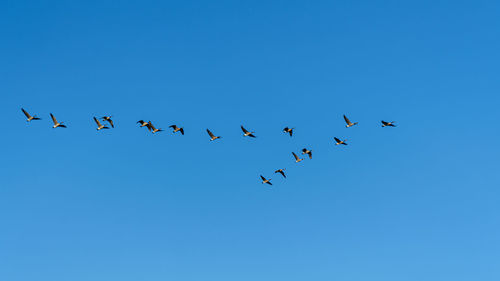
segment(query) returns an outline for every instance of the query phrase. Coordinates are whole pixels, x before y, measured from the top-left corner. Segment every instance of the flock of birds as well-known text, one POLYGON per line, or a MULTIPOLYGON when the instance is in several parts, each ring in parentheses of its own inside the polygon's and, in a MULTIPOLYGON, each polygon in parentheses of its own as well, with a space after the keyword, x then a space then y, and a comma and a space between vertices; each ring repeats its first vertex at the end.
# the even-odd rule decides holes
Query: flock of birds
MULTIPOLYGON (((107 129, 114 128, 114 123, 110 116, 104 116, 100 118, 92 117, 97 126, 96 130, 99 131, 103 129, 107 129), (108 126, 104 125, 100 120, 110 125, 108 126)), ((138 120, 136 124, 140 124, 140 127, 146 127, 152 134, 163 131, 163 129, 155 127, 151 121, 138 120)), ((53 128, 66 128, 63 122, 59 122, 51 112, 50 116, 53 122, 53 128)), ((42 120, 38 116, 29 114, 24 108, 20 108, 26 117, 28 122, 35 120, 42 120)), ((255 132, 249 131, 241 125, 241 129, 244 137, 256 138, 255 132)), ((174 133, 180 132, 184 136, 184 128, 174 124, 169 126, 174 133)), ((342 115, 346 124, 346 128, 354 126, 358 124, 358 122, 351 122, 346 115, 342 115)), ((396 127, 395 121, 388 122, 383 120, 381 120, 382 127, 396 127)), ((335 145, 347 145, 347 139, 342 140, 334 136, 335 145)), ((312 159, 312 150, 303 147, 302 151, 302 155, 308 155, 309 159, 312 159)), ((214 141, 223 137, 214 135, 209 129, 206 129, 211 141, 214 141)), ((282 131, 292 137, 294 128, 285 127, 282 131)), ((271 178, 265 178, 264 176, 260 175, 263 184, 272 185, 271 178)), ((295 152, 291 152, 297 164, 305 159, 299 157, 295 152)), ((286 179, 285 168, 274 171, 274 173, 279 173, 286 179)))

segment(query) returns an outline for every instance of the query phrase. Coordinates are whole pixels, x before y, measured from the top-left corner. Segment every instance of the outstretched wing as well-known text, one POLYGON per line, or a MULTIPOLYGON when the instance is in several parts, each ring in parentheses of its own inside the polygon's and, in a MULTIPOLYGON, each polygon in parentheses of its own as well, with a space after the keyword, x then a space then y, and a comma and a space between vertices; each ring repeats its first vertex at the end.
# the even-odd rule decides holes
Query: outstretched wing
POLYGON ((180 128, 180 131, 183 136, 184 134, 184 129, 182 128, 180 128))
POLYGON ((96 117, 93 117, 93 118, 96 123, 98 127, 101 127, 101 124, 96 117))
POLYGON ((55 117, 51 112, 50 115, 53 121, 54 125, 56 125, 58 123, 55 117))
POLYGON ((214 138, 215 137, 213 133, 208 129, 206 129, 207 132, 211 138, 214 138))
POLYGON ((149 121, 147 126, 149 130, 151 130, 155 131, 156 129, 152 123, 153 122, 149 121))
POLYGON ((337 143, 342 141, 336 137, 334 137, 334 138, 337 143))
POLYGON ((140 120, 135 123, 138 123, 142 125, 146 122, 144 120, 140 120))
POLYGON ((299 158, 293 151, 292 153, 293 155, 296 160, 299 160, 299 158))
POLYGON ((27 118, 30 118, 31 117, 29 113, 22 108, 21 109, 22 111, 27 118))
POLYGON ((171 128, 175 130, 177 127, 176 125, 170 125, 169 128, 171 128))
POLYGON ((382 124, 387 126, 388 124, 388 122, 381 120, 381 122, 382 124))
POLYGON ((261 174, 260 176, 263 181, 265 181, 266 180, 261 174))
POLYGON ((108 119, 107 120, 111 126, 113 128, 114 128, 114 124, 112 119, 110 118, 108 119))
POLYGON ((345 116, 347 115, 343 115, 343 117, 345 121, 348 125, 351 124, 350 120, 345 116))
POLYGON ((242 126, 241 127, 242 130, 245 134, 249 132, 242 126))

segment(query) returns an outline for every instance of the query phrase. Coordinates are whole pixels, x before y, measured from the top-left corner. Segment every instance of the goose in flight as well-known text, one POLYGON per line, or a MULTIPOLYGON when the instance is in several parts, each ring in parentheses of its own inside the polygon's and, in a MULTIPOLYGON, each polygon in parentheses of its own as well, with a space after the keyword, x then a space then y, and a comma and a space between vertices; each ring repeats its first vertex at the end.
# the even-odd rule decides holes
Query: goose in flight
POLYGON ((168 126, 173 129, 173 133, 175 133, 179 131, 180 131, 183 136, 184 134, 184 129, 181 127, 176 126, 178 125, 170 125, 172 126, 168 126))
POLYGON ((346 140, 347 142, 347 139, 343 140, 341 140, 336 137, 334 137, 336 143, 334 144, 338 145, 342 144, 343 145, 347 145, 346 140))
POLYGON ((286 177, 285 172, 284 174, 285 169, 279 169, 274 172, 275 173, 280 173, 285 179, 286 177))
POLYGON ((110 118, 113 116, 104 116, 100 118, 105 121, 106 121, 110 124, 112 128, 114 128, 114 124, 112 119, 110 118))
POLYGON ((154 126, 151 121, 147 122, 149 123, 149 127, 152 133, 155 134, 153 133, 164 131, 160 128, 158 129, 154 127, 154 126))
POLYGON ((150 123, 148 122, 143 121, 145 120, 140 120, 136 122, 141 125, 139 126, 142 127, 147 127, 149 131, 150 130, 151 131, 150 123))
POLYGON ((109 127, 102 125, 99 120, 95 117, 93 117, 93 118, 97 125, 97 129, 98 131, 102 129, 109 129, 109 127))
POLYGON ((62 128, 66 128, 66 126, 62 124, 64 123, 62 122, 58 122, 55 117, 52 113, 50 113, 51 119, 52 117, 53 123, 54 123, 53 128, 62 127, 62 128))
POLYGON ((213 141, 217 139, 221 138, 221 136, 216 136, 208 129, 206 129, 206 130, 210 137, 211 138, 210 141, 213 141))
POLYGON ((252 135, 256 132, 250 132, 247 130, 242 126, 241 125, 241 129, 244 133, 243 137, 244 136, 248 136, 254 138, 255 138, 255 135, 252 135))
POLYGON ((41 118, 39 118, 35 115, 31 116, 25 109, 21 108, 22 112, 23 112, 27 119, 27 122, 29 122, 33 120, 41 120, 41 118))
POLYGON ((343 117, 347 125, 346 124, 346 128, 348 128, 357 124, 359 123, 357 122, 353 123, 348 119, 346 115, 343 115, 343 117))
POLYGON ((292 153, 295 159, 295 162, 298 163, 302 161, 303 160, 305 160, 300 158, 293 152, 292 153))
POLYGON ((392 127, 396 127, 395 123, 394 125, 395 121, 388 122, 381 120, 382 126, 383 127, 389 126, 392 127))
POLYGON ((267 183, 267 184, 271 185, 273 184, 269 181, 272 179, 267 179, 261 175, 260 176, 262 180, 262 184, 267 183))
POLYGON ((309 150, 305 148, 302 149, 302 154, 308 154, 310 159, 312 159, 312 150, 309 150))
POLYGON ((289 134, 291 138, 293 134, 293 130, 294 128, 285 127, 283 130, 283 132, 288 133, 289 133, 289 134))

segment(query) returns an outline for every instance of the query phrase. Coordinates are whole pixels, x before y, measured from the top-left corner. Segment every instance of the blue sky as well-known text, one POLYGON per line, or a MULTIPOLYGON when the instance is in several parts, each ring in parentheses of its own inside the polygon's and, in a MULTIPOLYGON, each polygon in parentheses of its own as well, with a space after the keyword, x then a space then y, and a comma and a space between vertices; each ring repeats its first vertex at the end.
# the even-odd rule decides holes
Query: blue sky
POLYGON ((0 94, 0 114, 3 120, 0 169, 0 279, 12 281, 161 280, 195 281, 202 280, 350 280, 412 281, 429 280, 500 280, 499 172, 499 94, 500 4, 496 1, 50 1, 4 1, 0 3, 0 94), (184 126, 186 136, 174 135, 168 130, 152 136, 134 123, 140 119, 150 120, 165 130, 171 123, 184 126), (114 115, 116 129, 96 132, 92 116, 114 115), (314 150, 314 158, 295 165, 291 153, 306 147, 314 150), (27 124, 19 108, 23 107, 44 119, 27 124), (51 129, 49 112, 68 125, 68 129, 51 129), (256 131, 257 139, 242 138, 239 125, 256 131), (398 128, 380 128, 380 119, 398 121, 398 128), (350 139, 348 147, 333 145, 333 136, 350 139), (293 139, 282 133, 284 125, 297 128, 293 139), (284 166, 289 174, 285 181, 272 172, 284 166), (343 113, 360 125, 345 129, 343 113), (210 143, 206 127, 224 138, 210 143), (272 178, 273 187, 260 184, 259 174, 272 178))

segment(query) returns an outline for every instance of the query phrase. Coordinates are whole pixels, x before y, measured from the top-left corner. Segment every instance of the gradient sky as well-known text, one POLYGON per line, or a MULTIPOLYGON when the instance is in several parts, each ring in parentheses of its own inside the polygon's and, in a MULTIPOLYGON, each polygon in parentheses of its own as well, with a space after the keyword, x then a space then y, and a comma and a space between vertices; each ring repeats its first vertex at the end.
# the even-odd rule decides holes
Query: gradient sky
POLYGON ((498 1, 72 1, 15 1, 0 2, 0 114, 2 121, 0 176, 0 279, 11 281, 87 281, 112 280, 241 281, 310 280, 385 281, 500 280, 500 129, 500 54, 500 5, 498 1), (185 137, 168 131, 153 135, 134 124, 138 119, 152 120, 161 129, 177 123, 186 129, 185 137), (97 132, 91 117, 110 114, 115 118, 116 129, 97 132), (306 147, 314 150, 314 158, 295 165, 291 153, 306 147), (44 119, 27 124, 19 108, 23 107, 44 119), (68 129, 51 129, 50 112, 68 125, 68 129), (240 124, 256 131, 257 139, 242 138, 240 124), (346 114, 360 125, 345 129, 342 114, 346 114), (340 147, 333 144, 333 136, 349 139, 349 145, 340 147), (397 121, 398 128, 380 128, 380 120, 397 121), (293 139, 281 131, 285 125, 297 128, 293 139), (206 127, 224 138, 210 143, 206 127), (285 181, 272 171, 287 167, 288 177, 285 181), (273 186, 261 185, 259 174, 272 178, 273 186))

